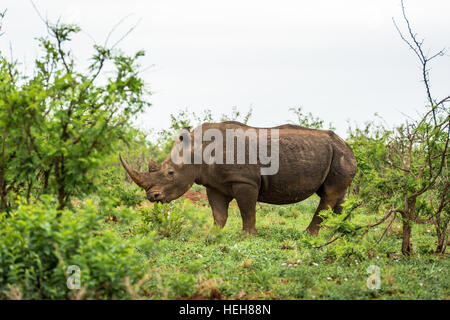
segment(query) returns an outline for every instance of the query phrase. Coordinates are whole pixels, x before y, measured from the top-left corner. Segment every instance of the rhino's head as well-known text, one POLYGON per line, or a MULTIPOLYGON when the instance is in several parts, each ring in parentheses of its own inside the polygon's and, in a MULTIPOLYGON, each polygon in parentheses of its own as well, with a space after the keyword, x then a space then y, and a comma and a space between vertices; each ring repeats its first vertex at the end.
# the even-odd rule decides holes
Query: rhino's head
POLYGON ((147 172, 140 172, 133 169, 120 155, 120 159, 124 168, 134 182, 145 190, 148 200, 152 202, 158 202, 167 203, 183 195, 192 185, 194 181, 193 168, 188 165, 177 165, 168 159, 161 164, 157 163, 150 158, 148 163, 149 171, 147 172))

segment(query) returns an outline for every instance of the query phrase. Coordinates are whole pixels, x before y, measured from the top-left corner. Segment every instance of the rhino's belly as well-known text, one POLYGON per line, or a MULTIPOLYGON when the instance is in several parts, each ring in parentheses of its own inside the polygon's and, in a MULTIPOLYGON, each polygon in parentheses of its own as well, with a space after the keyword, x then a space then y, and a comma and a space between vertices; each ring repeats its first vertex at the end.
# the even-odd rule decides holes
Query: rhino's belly
POLYGON ((258 201, 271 204, 289 204, 298 202, 303 200, 309 197, 317 191, 320 186, 322 182, 318 179, 316 183, 306 182, 305 180, 303 183, 301 178, 293 181, 285 181, 287 182, 278 181, 275 183, 271 183, 267 189, 263 185, 261 189, 258 197, 258 201))
POLYGON ((273 204, 287 204, 299 202, 309 197, 317 191, 323 183, 327 176, 329 168, 329 162, 324 160, 323 164, 310 166, 300 166, 293 169, 291 166, 290 170, 283 170, 282 166, 278 174, 270 176, 261 176, 261 182, 258 201, 273 204))
POLYGON ((281 205, 284 204, 291 204, 299 202, 306 199, 310 197, 315 192, 311 192, 309 193, 300 193, 293 196, 287 196, 283 194, 279 194, 261 195, 258 197, 258 201, 264 203, 281 205))

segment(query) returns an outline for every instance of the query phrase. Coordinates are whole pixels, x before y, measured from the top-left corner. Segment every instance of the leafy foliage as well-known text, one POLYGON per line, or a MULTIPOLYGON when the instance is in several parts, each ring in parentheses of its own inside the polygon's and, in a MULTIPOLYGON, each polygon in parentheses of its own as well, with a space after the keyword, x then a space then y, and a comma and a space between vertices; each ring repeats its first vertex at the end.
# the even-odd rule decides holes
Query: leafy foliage
MULTIPOLYGON (((290 108, 289 110, 295 115, 297 119, 296 124, 307 128, 318 129, 324 129, 325 121, 319 118, 314 116, 311 112, 305 113, 304 112, 301 106, 296 108, 290 108)), ((335 129, 331 123, 328 124, 328 128, 329 130, 333 130, 335 129)))
POLYGON ((411 229, 409 224, 418 222, 435 224, 437 232, 437 252, 445 252, 445 244, 447 237, 449 223, 448 204, 448 190, 449 186, 448 171, 448 113, 436 109, 435 115, 439 121, 438 125, 434 125, 432 115, 430 111, 418 120, 407 123, 389 130, 382 126, 373 126, 369 124, 363 129, 350 130, 349 143, 353 150, 358 163, 358 169, 352 191, 357 194, 365 206, 376 212, 393 210, 401 215, 404 222, 404 237, 402 247, 404 254, 412 254, 412 246, 409 241, 411 229))
POLYGON ((159 235, 163 237, 168 237, 175 236, 179 235, 182 229, 184 218, 182 214, 185 209, 176 204, 162 204, 156 203, 150 208, 143 208, 143 217, 144 227, 143 231, 149 232, 151 230, 156 230, 159 235))
POLYGON ((5 58, 0 60, 1 86, 0 130, 2 137, 2 208, 9 207, 6 197, 9 191, 23 187, 42 193, 57 194, 59 204, 61 208, 68 205, 71 197, 92 192, 95 188, 91 181, 95 171, 104 159, 114 148, 119 140, 125 140, 130 129, 129 123, 131 118, 145 109, 149 104, 143 99, 147 93, 143 80, 139 77, 137 60, 145 54, 140 51, 129 57, 119 51, 95 45, 89 69, 81 71, 77 69, 76 62, 70 49, 65 49, 66 45, 80 29, 77 25, 55 24, 47 24, 52 38, 40 38, 39 42, 43 55, 35 61, 35 71, 32 77, 24 77, 20 75, 16 64, 7 62, 5 58), (104 69, 107 64, 112 70, 104 69))
MULTIPOLYGON (((23 299, 56 299, 72 297, 72 292, 66 287, 67 267, 76 264, 82 271, 83 287, 87 298, 128 297, 123 282, 125 276, 131 277, 133 281, 137 281, 144 275, 146 262, 145 256, 138 252, 151 253, 154 247, 151 237, 143 237, 123 238, 103 224, 106 215, 99 215, 98 210, 92 202, 87 202, 75 210, 56 210, 56 204, 50 198, 44 197, 42 202, 37 205, 19 204, 18 208, 10 212, 8 217, 4 212, 0 217, 1 227, 0 232, 0 292, 6 290, 9 285, 14 285, 24 294, 23 299)), ((121 215, 120 209, 109 208, 109 214, 121 215)))

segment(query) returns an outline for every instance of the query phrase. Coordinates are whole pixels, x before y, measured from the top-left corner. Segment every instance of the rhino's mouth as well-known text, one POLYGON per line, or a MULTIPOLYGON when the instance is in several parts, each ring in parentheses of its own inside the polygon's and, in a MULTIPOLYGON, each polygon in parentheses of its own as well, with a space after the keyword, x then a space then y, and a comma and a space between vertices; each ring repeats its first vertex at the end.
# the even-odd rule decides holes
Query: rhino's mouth
POLYGON ((149 201, 153 203, 166 203, 170 202, 165 200, 167 199, 160 198, 162 199, 152 199, 148 198, 149 201))
POLYGON ((157 202, 166 203, 166 198, 164 194, 160 191, 159 190, 156 190, 152 191, 147 191, 147 197, 150 202, 157 202))
POLYGON ((174 199, 171 199, 165 196, 161 196, 157 198, 153 197, 148 197, 148 200, 153 203, 157 203, 164 204, 169 203, 174 199))

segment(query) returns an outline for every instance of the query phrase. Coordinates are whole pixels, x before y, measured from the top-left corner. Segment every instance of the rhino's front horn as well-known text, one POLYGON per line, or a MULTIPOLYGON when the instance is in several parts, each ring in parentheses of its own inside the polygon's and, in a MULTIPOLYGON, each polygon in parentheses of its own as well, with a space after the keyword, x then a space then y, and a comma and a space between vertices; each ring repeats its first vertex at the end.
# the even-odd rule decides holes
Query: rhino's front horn
POLYGON ((137 185, 147 190, 150 184, 146 181, 145 177, 146 177, 145 173, 138 172, 128 165, 128 164, 122 157, 120 153, 119 155, 120 159, 123 166, 127 172, 128 174, 137 185))
POLYGON ((149 172, 159 171, 161 167, 161 165, 157 163, 150 157, 149 156, 148 166, 149 172))

